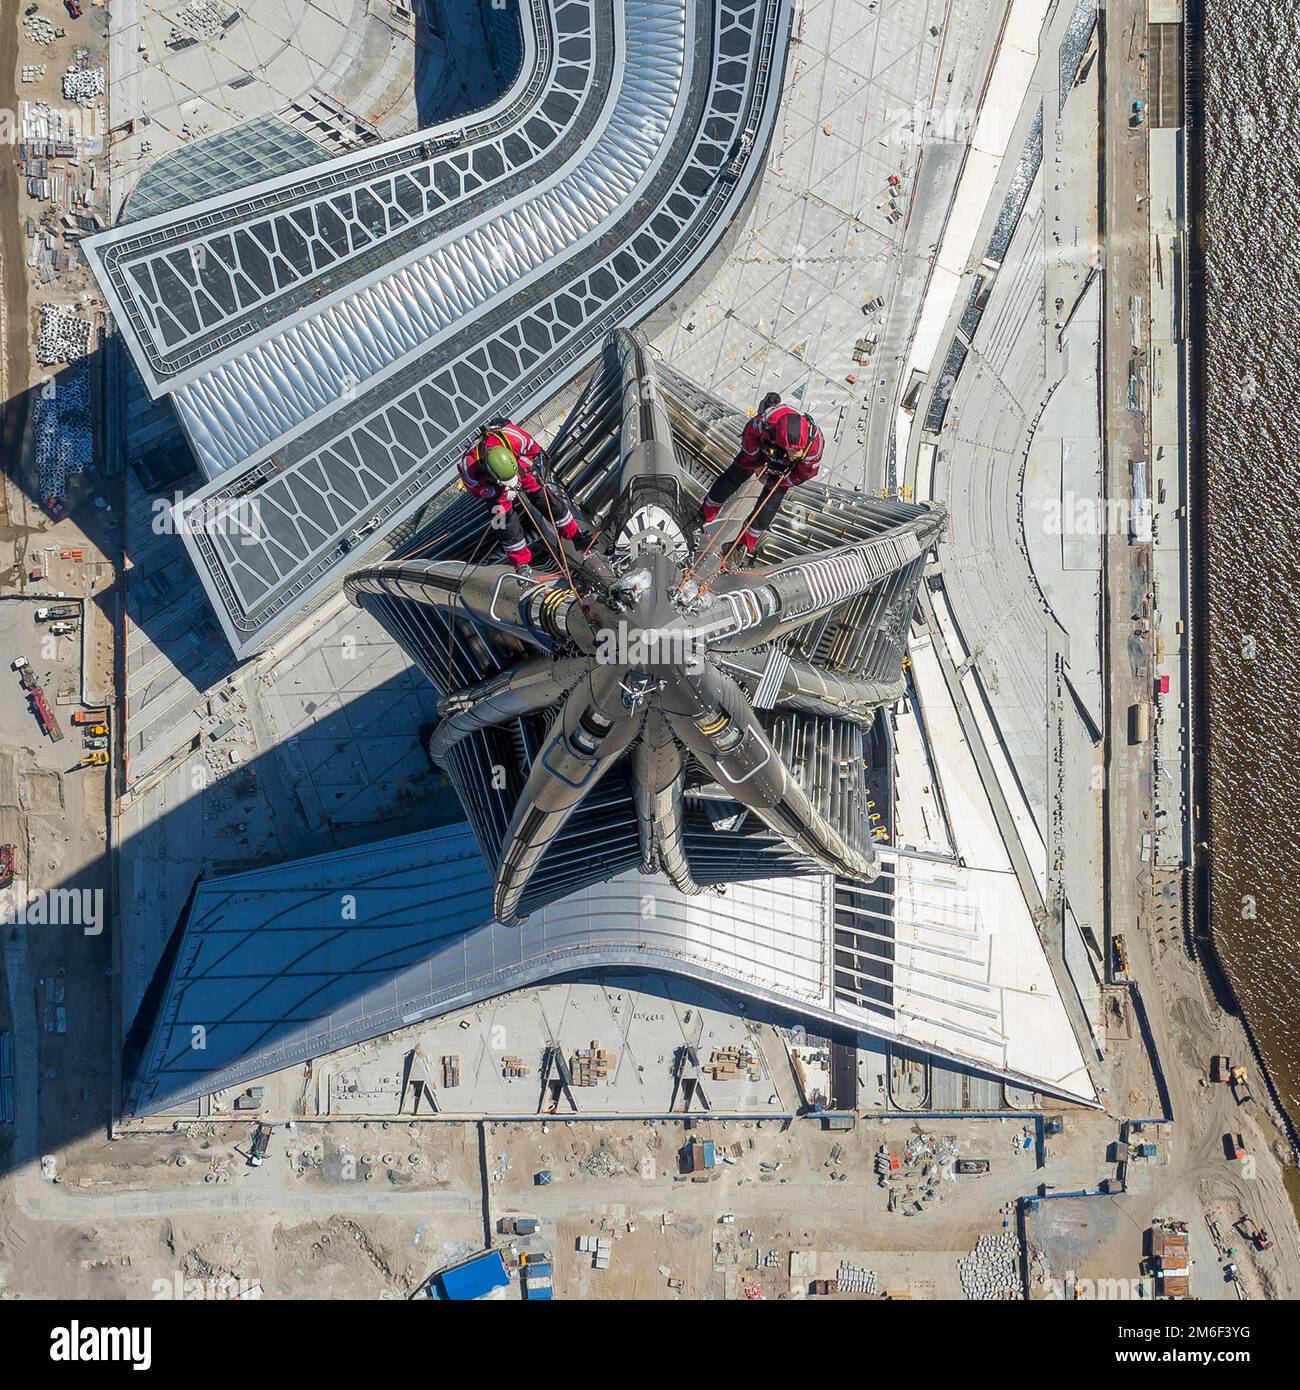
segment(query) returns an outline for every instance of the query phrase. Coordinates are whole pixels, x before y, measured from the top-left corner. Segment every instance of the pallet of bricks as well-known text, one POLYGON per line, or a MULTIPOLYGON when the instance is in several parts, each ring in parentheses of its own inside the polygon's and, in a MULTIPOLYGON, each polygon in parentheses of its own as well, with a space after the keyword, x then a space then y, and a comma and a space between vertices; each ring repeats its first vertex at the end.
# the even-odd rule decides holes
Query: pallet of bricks
POLYGON ((600 1082, 607 1079, 609 1074, 609 1056, 607 1051, 599 1046, 598 1040, 592 1039, 589 1048, 576 1050, 571 1059, 570 1069, 573 1085, 583 1087, 594 1086, 600 1082))
POLYGON ((529 1075, 529 1069, 521 1057, 509 1056, 503 1056, 502 1063, 502 1075, 506 1078, 520 1078, 529 1075))
POLYGON ((714 1049, 709 1062, 703 1069, 707 1075, 718 1081, 737 1080, 744 1074, 752 1081, 761 1080, 761 1067, 755 1054, 747 1047, 730 1046, 720 1049, 714 1049))

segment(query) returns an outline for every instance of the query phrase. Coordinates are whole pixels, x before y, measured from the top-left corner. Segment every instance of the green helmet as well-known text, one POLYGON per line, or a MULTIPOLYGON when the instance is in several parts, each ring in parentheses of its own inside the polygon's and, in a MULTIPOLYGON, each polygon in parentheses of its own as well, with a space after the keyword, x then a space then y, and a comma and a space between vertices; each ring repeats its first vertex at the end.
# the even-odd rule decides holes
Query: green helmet
POLYGON ((484 452, 484 459, 487 469, 498 481, 507 482, 515 478, 518 473, 518 461, 512 448, 498 436, 494 436, 495 442, 488 445, 484 452))

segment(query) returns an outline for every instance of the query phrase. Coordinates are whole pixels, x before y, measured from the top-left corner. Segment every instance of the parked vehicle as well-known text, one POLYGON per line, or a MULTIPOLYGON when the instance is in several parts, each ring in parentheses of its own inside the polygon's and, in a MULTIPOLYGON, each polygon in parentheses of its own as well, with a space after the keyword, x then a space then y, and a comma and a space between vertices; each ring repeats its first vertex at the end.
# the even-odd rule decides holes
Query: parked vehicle
POLYGON ((1234 1099, 1239 1106, 1253 1099, 1252 1092, 1248 1082, 1248 1075, 1245 1067, 1238 1066, 1232 1069, 1229 1083, 1234 1099))
POLYGON ((269 1142, 273 1131, 271 1126, 259 1123, 252 1142, 248 1160, 249 1166, 260 1166, 264 1159, 269 1148, 269 1142))
POLYGON ((1130 707, 1130 717, 1129 740, 1130 744, 1137 744, 1144 743, 1148 740, 1150 732, 1150 701, 1141 700, 1130 707))
POLYGON ((78 609, 76 605, 62 605, 60 606, 44 606, 36 609, 35 618, 36 622, 44 622, 62 619, 74 618, 78 616, 78 609))
POLYGON ((29 693, 29 699, 33 710, 44 733, 48 735, 53 743, 62 740, 63 733, 43 691, 37 683, 33 680, 29 693))
POLYGON ((1258 1251, 1266 1251, 1272 1249, 1274 1243, 1267 1230, 1258 1226, 1250 1217, 1243 1217, 1240 1224, 1240 1228, 1258 1251))

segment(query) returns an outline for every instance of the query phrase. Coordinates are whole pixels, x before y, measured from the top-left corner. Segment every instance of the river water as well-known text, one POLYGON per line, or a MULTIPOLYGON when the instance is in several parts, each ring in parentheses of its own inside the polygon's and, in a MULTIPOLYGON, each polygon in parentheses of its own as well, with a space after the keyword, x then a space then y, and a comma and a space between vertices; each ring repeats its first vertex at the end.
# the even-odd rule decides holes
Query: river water
POLYGON ((1300 1125, 1300 559, 1300 187, 1300 7, 1277 0, 1205 0, 1205 267, 1204 426, 1209 534, 1209 671, 1214 929, 1219 952, 1282 1099, 1294 1122, 1300 1125))

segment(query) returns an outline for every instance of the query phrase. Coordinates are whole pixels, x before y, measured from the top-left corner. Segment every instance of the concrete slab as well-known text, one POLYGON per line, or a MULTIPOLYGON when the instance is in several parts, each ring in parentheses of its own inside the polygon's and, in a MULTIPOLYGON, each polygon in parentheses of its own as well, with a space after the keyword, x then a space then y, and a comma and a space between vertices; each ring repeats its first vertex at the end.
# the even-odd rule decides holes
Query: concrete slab
POLYGON ((745 237, 714 280, 654 343, 671 364, 739 406, 751 408, 768 388, 805 403, 828 436, 823 471, 840 483, 878 489, 894 485, 884 436, 904 345, 911 328, 929 246, 952 191, 965 136, 962 121, 983 78, 995 7, 984 0, 881 4, 871 11, 854 0, 827 0, 805 6, 796 22, 790 72, 769 168, 745 237), (880 341, 870 353, 856 353, 854 344, 871 331, 880 341), (880 296, 885 308, 863 316, 864 300, 880 296), (885 411, 871 430, 873 411, 885 411))
POLYGON ((965 987, 931 992, 919 986, 899 1005, 913 1017, 912 1040, 938 1046, 941 1035, 966 1037, 962 1050, 1001 1070, 1025 1071, 1031 1060, 1035 1077, 1054 1077, 1061 1090, 1091 1098, 1093 1091, 1078 1043, 1054 983, 1033 918, 1011 870, 1010 860, 946 691, 930 639, 924 636, 910 646, 913 676, 925 716, 927 732, 962 867, 900 856, 897 872, 899 958, 917 962, 926 955, 925 969, 965 980, 965 987), (973 1039, 972 1021, 991 1013, 1001 1017, 1001 1049, 973 1039), (994 993, 983 986, 994 979, 1009 982, 994 993))
MULTIPOLYGON (((396 1114, 407 1055, 417 1048, 428 1063, 439 1113, 446 1115, 531 1115, 540 1111, 543 1052, 555 1040, 569 1057, 595 1043, 608 1053, 608 1076, 593 1086, 575 1086, 572 1092, 582 1115, 650 1115, 674 1112, 673 1066, 679 1048, 693 1046, 706 1067, 713 1053, 729 1047, 750 1048, 760 1070, 758 1081, 744 1074, 733 1080, 702 1079, 712 1113, 769 1115, 796 1112, 800 1103, 781 1034, 768 1023, 749 1023, 726 999, 690 982, 662 975, 637 976, 611 972, 598 978, 507 995, 478 1007, 331 1055, 316 1071, 314 1101, 318 1114, 334 1118, 396 1114), (457 1058, 459 1086, 443 1087, 443 1057, 457 1058), (524 1077, 504 1076, 506 1058, 528 1068, 524 1077)), ((561 1098, 556 1119, 573 1113, 561 1098)), ((704 1114, 697 1100, 689 1113, 704 1114)))

